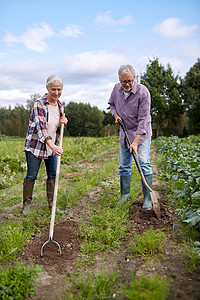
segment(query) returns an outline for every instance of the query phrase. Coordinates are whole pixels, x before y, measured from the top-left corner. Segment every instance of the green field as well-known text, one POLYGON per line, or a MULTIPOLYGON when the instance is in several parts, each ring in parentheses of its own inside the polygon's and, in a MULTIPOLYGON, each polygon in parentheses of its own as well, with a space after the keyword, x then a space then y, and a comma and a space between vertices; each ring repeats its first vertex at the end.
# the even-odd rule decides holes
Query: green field
MULTIPOLYGON (((41 300, 45 290, 48 299, 105 299, 170 299, 170 295, 175 297, 176 293, 184 294, 188 292, 182 288, 182 282, 186 282, 189 276, 193 278, 188 293, 198 285, 198 255, 193 252, 193 242, 198 240, 198 231, 194 228, 184 227, 176 220, 177 231, 171 221, 175 216, 174 208, 168 208, 175 204, 171 199, 177 185, 181 194, 180 180, 187 181, 185 177, 173 177, 172 171, 167 164, 173 165, 168 158, 175 156, 176 150, 172 156, 172 148, 180 142, 169 138, 157 141, 160 156, 156 154, 155 142, 152 143, 153 167, 163 169, 154 173, 158 182, 156 186, 157 193, 162 192, 168 179, 170 189, 165 190, 169 198, 168 207, 164 208, 164 218, 160 221, 145 215, 139 219, 140 207, 133 204, 142 200, 140 177, 134 164, 133 166, 130 201, 120 207, 115 205, 120 196, 118 165, 118 137, 114 136, 104 138, 64 138, 63 143, 64 152, 61 161, 57 206, 61 209, 67 209, 69 214, 56 214, 56 224, 71 220, 77 224, 78 231, 73 234, 78 239, 79 251, 71 270, 67 272, 63 268, 62 275, 56 271, 56 266, 46 270, 45 265, 33 265, 17 263, 24 249, 42 234, 42 230, 49 227, 51 215, 47 204, 45 186, 46 176, 43 162, 34 189, 32 211, 30 215, 25 218, 22 214, 22 185, 26 172, 25 156, 23 152, 24 139, 11 139, 7 138, 0 140, 0 165, 1 171, 0 200, 0 259, 1 263, 0 274, 0 299, 26 299, 29 295, 33 295, 36 289, 41 300), (54 277, 58 280, 51 284, 60 296, 51 295, 50 288, 42 283, 41 289, 35 279, 45 271, 49 277, 54 277), (167 151, 167 145, 171 146, 169 155, 167 151), (180 271, 182 275, 182 281, 179 280, 180 271)), ((185 184, 185 195, 176 195, 176 203, 187 204, 186 197, 187 188, 185 184)), ((179 173, 186 175, 181 169, 180 160, 176 157, 179 173)), ((195 290, 193 299, 199 295, 195 290)), ((195 180, 199 183, 196 172, 195 180)), ((190 196, 198 192, 194 190, 190 196)), ((182 146, 189 144, 188 140, 182 146)), ((195 143, 193 138, 190 143, 195 143)), ((177 176, 178 172, 174 167, 177 176)), ((192 156, 195 161, 193 152, 192 156)))

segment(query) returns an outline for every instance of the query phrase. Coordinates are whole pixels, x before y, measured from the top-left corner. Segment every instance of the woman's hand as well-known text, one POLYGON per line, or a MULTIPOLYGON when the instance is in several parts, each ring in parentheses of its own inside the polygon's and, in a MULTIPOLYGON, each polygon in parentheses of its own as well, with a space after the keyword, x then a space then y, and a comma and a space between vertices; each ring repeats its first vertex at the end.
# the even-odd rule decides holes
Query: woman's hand
POLYGON ((63 154, 63 149, 60 147, 54 144, 52 140, 50 139, 46 141, 46 143, 52 150, 55 154, 59 155, 59 156, 63 154))
POLYGON ((65 124, 63 125, 66 125, 68 121, 68 120, 65 116, 65 114, 63 114, 63 115, 60 119, 60 124, 63 123, 65 124))

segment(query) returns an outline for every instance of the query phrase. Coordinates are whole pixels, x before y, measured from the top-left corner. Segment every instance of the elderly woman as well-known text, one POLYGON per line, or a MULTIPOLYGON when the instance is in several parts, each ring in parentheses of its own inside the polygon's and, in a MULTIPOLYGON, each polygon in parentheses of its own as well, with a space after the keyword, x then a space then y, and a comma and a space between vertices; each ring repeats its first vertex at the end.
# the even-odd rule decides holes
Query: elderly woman
POLYGON ((27 164, 27 174, 23 184, 23 215, 29 214, 31 206, 33 189, 35 181, 36 180, 42 159, 44 159, 47 176, 46 187, 48 203, 50 209, 52 206, 55 182, 57 162, 57 156, 63 154, 63 149, 58 146, 60 131, 60 124, 63 123, 66 125, 68 121, 64 114, 64 109, 59 99, 62 93, 63 85, 62 79, 57 75, 51 75, 46 82, 47 93, 42 97, 36 100, 34 103, 30 117, 28 129, 24 148, 27 164))

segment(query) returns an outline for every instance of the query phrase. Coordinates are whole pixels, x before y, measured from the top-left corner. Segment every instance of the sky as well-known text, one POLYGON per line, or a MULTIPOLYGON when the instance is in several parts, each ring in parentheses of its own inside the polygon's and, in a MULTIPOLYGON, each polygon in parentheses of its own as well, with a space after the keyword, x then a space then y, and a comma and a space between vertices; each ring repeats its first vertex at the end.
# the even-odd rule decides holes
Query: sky
POLYGON ((130 0, 103 0, 99 1, 81 0, 72 1, 66 0, 0 0, 0 108, 19 105, 26 105, 28 99, 35 94, 44 95, 46 91, 46 79, 53 74, 59 74, 63 80, 64 86, 61 101, 67 105, 70 101, 88 103, 92 106, 96 106, 102 110, 106 110, 108 106, 108 101, 113 88, 118 79, 118 68, 124 64, 130 64, 134 67, 138 77, 144 73, 150 60, 157 58, 162 65, 170 64, 175 75, 179 74, 182 78, 196 62, 200 55, 200 0, 194 0, 142 0, 138 1, 130 0))

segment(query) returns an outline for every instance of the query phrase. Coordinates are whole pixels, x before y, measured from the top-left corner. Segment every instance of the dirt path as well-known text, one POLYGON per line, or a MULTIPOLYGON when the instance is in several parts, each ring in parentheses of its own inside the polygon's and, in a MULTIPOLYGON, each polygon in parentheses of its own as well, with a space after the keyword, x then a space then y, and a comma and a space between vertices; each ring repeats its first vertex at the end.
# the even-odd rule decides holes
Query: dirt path
MULTIPOLYGON (((153 188, 156 192, 156 194, 161 206, 161 220, 157 220, 153 211, 144 212, 141 208, 141 196, 130 208, 130 216, 128 224, 129 237, 123 244, 119 250, 114 253, 98 253, 90 269, 97 270, 105 266, 111 271, 117 268, 122 275, 122 281, 125 282, 130 278, 130 273, 134 272, 136 276, 145 275, 154 276, 158 275, 172 280, 172 282, 169 299, 200 299, 200 267, 193 273, 188 272, 184 265, 186 258, 179 248, 174 236, 179 229, 179 224, 173 210, 168 207, 168 201, 166 193, 159 183, 156 175, 158 171, 155 161, 155 154, 152 153, 152 160, 154 172, 154 177, 153 188), (162 228, 169 239, 169 243, 165 247, 165 251, 164 258, 156 259, 151 257, 148 261, 141 257, 134 257, 128 258, 130 253, 126 246, 134 236, 135 232, 141 234, 151 227, 158 230, 162 228)), ((40 255, 41 246, 48 238, 49 233, 47 228, 43 231, 41 236, 34 239, 28 246, 24 248, 23 254, 18 259, 32 265, 39 264, 44 266, 44 272, 40 276, 41 286, 38 285, 35 294, 31 299, 39 300, 48 299, 60 299, 65 291, 65 284, 64 280, 65 276, 70 277, 73 273, 80 254, 80 248, 78 234, 78 230, 80 211, 84 212, 85 204, 89 199, 95 199, 101 191, 99 187, 83 197, 83 201, 76 206, 66 215, 66 219, 55 226, 55 230, 54 239, 60 243, 62 250, 62 257, 58 251, 58 247, 52 243, 47 244, 44 249, 44 254, 42 258, 40 255)), ((84 268, 79 267, 77 270, 84 272, 84 268)))

